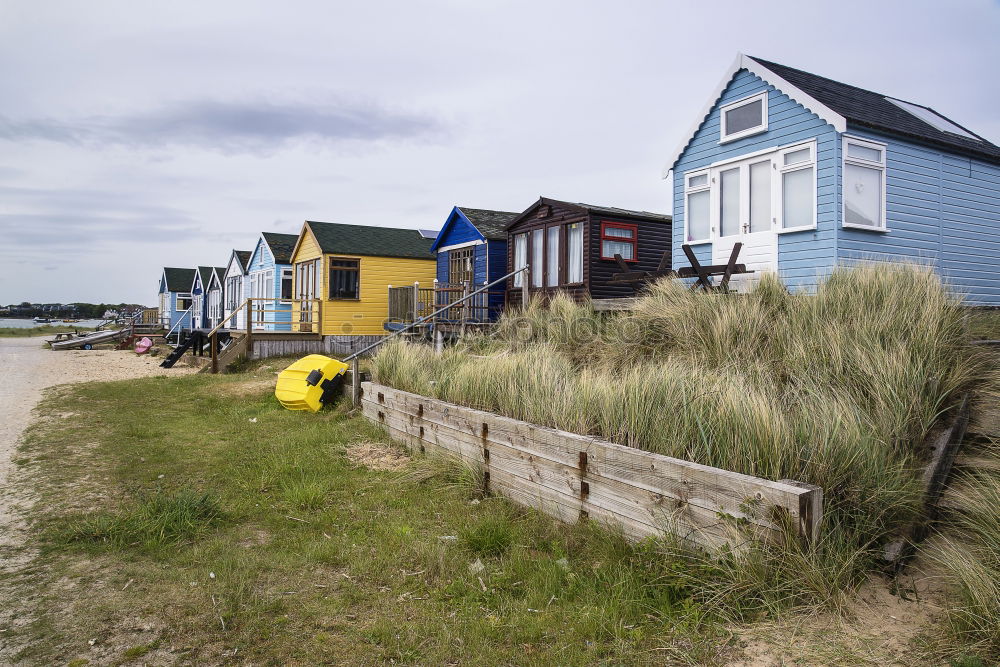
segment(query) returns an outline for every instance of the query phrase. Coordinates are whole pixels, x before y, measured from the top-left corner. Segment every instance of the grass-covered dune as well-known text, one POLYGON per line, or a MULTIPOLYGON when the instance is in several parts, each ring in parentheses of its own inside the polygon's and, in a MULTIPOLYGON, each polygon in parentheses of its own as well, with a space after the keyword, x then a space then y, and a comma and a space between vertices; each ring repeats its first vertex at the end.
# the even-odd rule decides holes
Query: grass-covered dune
POLYGON ((553 427, 598 436, 630 446, 770 479, 790 478, 824 487, 824 539, 806 551, 790 544, 775 557, 774 549, 763 545, 736 558, 728 592, 770 599, 827 598, 861 577, 888 536, 919 514, 924 437, 955 407, 963 393, 982 384, 990 370, 970 344, 965 309, 932 272, 919 267, 863 266, 838 270, 823 281, 814 295, 790 295, 777 278, 765 275, 749 295, 695 292, 674 281, 657 282, 629 313, 601 314, 563 297, 506 315, 491 334, 472 338, 438 356, 427 347, 403 343, 386 346, 372 362, 376 381, 399 388, 553 427))

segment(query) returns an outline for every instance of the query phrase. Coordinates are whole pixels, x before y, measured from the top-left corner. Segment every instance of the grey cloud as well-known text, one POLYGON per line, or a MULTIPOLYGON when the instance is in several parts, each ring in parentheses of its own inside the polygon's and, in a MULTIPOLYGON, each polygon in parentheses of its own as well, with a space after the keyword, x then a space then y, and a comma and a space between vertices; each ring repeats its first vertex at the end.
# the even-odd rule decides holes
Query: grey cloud
POLYGON ((174 207, 151 204, 129 193, 76 189, 52 189, 0 186, 0 199, 6 202, 8 210, 0 214, 0 227, 6 240, 5 249, 8 253, 22 253, 28 249, 81 249, 114 242, 151 243, 163 242, 199 230, 200 224, 188 212, 174 207))
POLYGON ((40 140, 79 146, 121 146, 137 148, 155 148, 176 145, 194 146, 226 153, 255 153, 266 152, 295 141, 312 139, 328 142, 362 141, 370 142, 388 139, 408 139, 430 137, 442 129, 436 120, 416 114, 391 111, 374 105, 344 102, 329 104, 199 100, 139 113, 116 116, 93 116, 72 120, 52 118, 14 119, 0 116, 0 138, 13 141, 40 140))

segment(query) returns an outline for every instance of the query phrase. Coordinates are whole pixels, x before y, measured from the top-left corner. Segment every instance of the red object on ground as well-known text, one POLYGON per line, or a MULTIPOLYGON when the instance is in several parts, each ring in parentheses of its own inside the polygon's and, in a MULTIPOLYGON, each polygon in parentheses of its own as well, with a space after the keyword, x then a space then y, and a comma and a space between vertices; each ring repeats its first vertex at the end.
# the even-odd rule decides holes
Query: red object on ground
POLYGON ((153 345, 153 341, 149 337, 144 337, 135 343, 135 350, 136 354, 144 354, 148 352, 153 345))

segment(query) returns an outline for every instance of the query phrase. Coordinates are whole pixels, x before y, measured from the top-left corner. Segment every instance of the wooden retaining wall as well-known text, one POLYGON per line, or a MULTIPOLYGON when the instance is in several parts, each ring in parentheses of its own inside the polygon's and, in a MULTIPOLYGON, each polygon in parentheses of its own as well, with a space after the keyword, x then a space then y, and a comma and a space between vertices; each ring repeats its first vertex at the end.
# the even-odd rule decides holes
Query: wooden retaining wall
POLYGON ((402 391, 370 382, 363 382, 361 403, 364 416, 384 426, 394 439, 417 451, 448 454, 482 469, 488 490, 571 523, 587 517, 622 529, 625 535, 636 540, 670 533, 696 545, 713 548, 726 544, 737 547, 751 537, 774 538, 780 535, 779 523, 790 521, 802 539, 816 540, 822 515, 822 489, 788 480, 777 482, 748 476, 615 444, 592 437, 552 429, 402 391))

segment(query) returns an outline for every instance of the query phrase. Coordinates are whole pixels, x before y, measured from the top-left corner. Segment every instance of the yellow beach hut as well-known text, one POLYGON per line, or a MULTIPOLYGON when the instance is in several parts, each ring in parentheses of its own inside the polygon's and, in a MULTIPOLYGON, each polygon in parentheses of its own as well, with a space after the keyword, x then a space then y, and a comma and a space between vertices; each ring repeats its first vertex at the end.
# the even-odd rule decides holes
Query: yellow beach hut
POLYGON ((388 286, 412 285, 416 281, 431 288, 436 274, 436 259, 430 248, 434 239, 427 238, 417 230, 321 222, 305 221, 292 254, 293 276, 293 321, 299 331, 317 333, 326 336, 370 336, 383 334, 388 311, 388 286))

